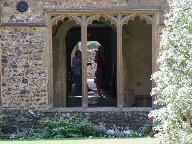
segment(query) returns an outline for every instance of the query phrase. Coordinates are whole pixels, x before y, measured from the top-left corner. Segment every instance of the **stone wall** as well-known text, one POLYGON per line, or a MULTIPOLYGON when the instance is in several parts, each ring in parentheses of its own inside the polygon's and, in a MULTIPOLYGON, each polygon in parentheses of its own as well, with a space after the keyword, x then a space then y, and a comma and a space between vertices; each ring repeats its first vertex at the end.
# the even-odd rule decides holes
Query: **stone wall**
POLYGON ((150 79, 152 72, 152 25, 148 24, 147 26, 146 21, 142 20, 138 17, 135 17, 134 21, 129 21, 127 25, 123 27, 130 36, 128 37, 123 37, 123 54, 124 66, 123 68, 125 77, 124 82, 125 80, 125 90, 131 89, 133 90, 135 95, 150 95, 150 93, 152 85, 151 86, 152 81, 150 79))
MULTIPOLYGON (((145 124, 149 123, 149 121, 148 114, 150 109, 144 109, 124 110, 125 111, 119 110, 106 110, 108 109, 101 111, 97 110, 97 109, 93 111, 89 110, 85 110, 79 111, 79 109, 77 110, 69 111, 65 111, 65 112, 57 110, 57 113, 59 112, 64 117, 68 117, 76 115, 77 116, 83 118, 87 118, 94 123, 98 125, 102 123, 107 128, 112 128, 114 125, 126 128, 129 127, 130 129, 134 129, 136 130, 145 124)), ((56 112, 52 111, 46 112, 42 112, 22 111, 24 112, 16 111, 10 111, 5 113, 6 124, 2 127, 2 131, 6 134, 10 134, 11 133, 16 132, 17 129, 26 128, 40 128, 39 123, 38 121, 42 118, 46 116, 51 117, 56 114, 56 112)))
POLYGON ((13 109, 17 108, 21 109, 30 108, 28 109, 41 108, 46 108, 48 104, 47 103, 48 99, 47 90, 47 67, 44 66, 45 40, 45 28, 29 27, 11 27, 7 28, 1 28, 1 35, 0 48, 2 51, 1 68, 2 76, 1 83, 2 81, 1 91, 2 107, 7 108, 13 109))
POLYGON ((1 3, 1 9, 2 14, 1 15, 1 19, 3 23, 31 23, 42 22, 44 21, 43 14, 43 9, 44 7, 43 0, 25 0, 28 2, 29 8, 27 11, 28 12, 22 13, 16 10, 17 1, 18 2, 21 0, 2 0, 1 3))
POLYGON ((39 109, 39 110, 48 108, 48 92, 50 91, 48 88, 48 76, 51 72, 48 73, 48 68, 46 64, 51 62, 44 60, 46 59, 45 55, 47 46, 49 42, 46 42, 47 33, 46 32, 47 28, 40 25, 41 24, 45 24, 46 14, 46 9, 63 9, 69 8, 67 9, 75 8, 73 9, 84 8, 86 9, 91 8, 109 8, 114 11, 117 8, 128 9, 134 8, 143 9, 147 8, 151 9, 155 8, 160 7, 160 24, 163 20, 162 13, 168 8, 167 5, 166 0, 26 0, 29 5, 29 9, 25 12, 21 13, 17 11, 16 7, 18 0, 0 0, 0 36, 1 64, 1 104, 3 108, 16 109, 39 109), (31 26, 24 24, 29 24, 29 22, 31 26), (38 27, 34 26, 37 25, 38 27))
POLYGON ((3 0, 0 2, 1 6, 1 19, 3 23, 9 23, 7 22, 17 23, 24 23, 22 22, 29 23, 44 22, 45 14, 44 8, 45 9, 54 8, 58 9, 65 8, 107 8, 122 7, 129 6, 130 8, 139 7, 144 8, 151 7, 151 8, 155 6, 156 8, 157 6, 161 7, 162 12, 168 9, 167 5, 166 0, 24 0, 28 2, 29 6, 29 8, 27 12, 23 13, 18 12, 16 9, 17 2, 21 0, 3 0))
POLYGON ((96 55, 95 51, 91 50, 88 50, 87 53, 87 62, 91 63, 91 65, 87 66, 87 77, 90 78, 94 78, 95 76, 96 69, 97 65, 94 60, 95 59, 95 55, 96 55))

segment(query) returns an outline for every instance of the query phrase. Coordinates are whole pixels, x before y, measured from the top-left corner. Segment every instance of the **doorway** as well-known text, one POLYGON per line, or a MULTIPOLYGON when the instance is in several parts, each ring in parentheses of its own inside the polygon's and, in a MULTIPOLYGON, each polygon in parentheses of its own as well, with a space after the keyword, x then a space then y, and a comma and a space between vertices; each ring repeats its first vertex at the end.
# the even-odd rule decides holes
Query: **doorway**
MULTIPOLYGON (((129 15, 111 15, 106 13, 106 14, 81 15, 75 14, 58 21, 56 25, 52 26, 53 37, 52 38, 53 68, 53 107, 120 107, 124 106, 131 107, 136 106, 140 107, 145 106, 151 106, 151 99, 149 94, 153 83, 150 80, 150 76, 152 72, 152 52, 154 48, 153 39, 152 24, 147 24, 147 22, 152 22, 151 15, 146 15, 145 20, 141 20, 137 14, 129 15), (104 89, 105 97, 99 97, 98 92, 94 89, 95 98, 91 93, 89 96, 89 75, 87 63, 89 60, 87 55, 88 45, 89 42, 97 42, 105 48, 104 56, 106 60, 106 69, 105 73, 106 77, 106 84, 104 89), (71 75, 72 67, 72 57, 74 56, 74 52, 79 49, 79 42, 82 42, 82 60, 84 61, 82 71, 83 80, 81 89, 84 94, 78 95, 73 95, 73 84, 71 75), (76 21, 72 19, 76 17, 76 21), (118 21, 122 19, 120 24, 118 21), (74 101, 70 99, 73 97, 74 101)), ((93 73, 90 81, 93 83, 94 77, 93 73)), ((62 14, 61 18, 65 16, 62 14)))
MULTIPOLYGON (((112 26, 110 22, 105 20, 104 17, 100 17, 98 20, 94 20, 89 26, 88 24, 87 37, 88 42, 92 41, 96 41, 99 43, 97 49, 95 49, 92 53, 92 61, 94 61, 98 50, 101 46, 104 50, 103 58, 104 56, 104 67, 101 75, 102 79, 101 85, 102 89, 102 95, 100 95, 97 84, 98 82, 97 77, 98 67, 98 63, 96 62, 94 63, 95 67, 95 71, 93 76, 92 74, 92 80, 91 78, 92 83, 95 82, 95 89, 91 89, 89 92, 89 86, 88 89, 88 107, 116 107, 117 105, 117 100, 116 85, 117 87, 116 80, 116 69, 115 65, 117 61, 117 35, 116 31, 112 26)), ((88 55, 87 59, 88 63, 90 60, 89 56, 88 55)), ((88 74, 88 79, 89 77, 89 72, 88 74)))

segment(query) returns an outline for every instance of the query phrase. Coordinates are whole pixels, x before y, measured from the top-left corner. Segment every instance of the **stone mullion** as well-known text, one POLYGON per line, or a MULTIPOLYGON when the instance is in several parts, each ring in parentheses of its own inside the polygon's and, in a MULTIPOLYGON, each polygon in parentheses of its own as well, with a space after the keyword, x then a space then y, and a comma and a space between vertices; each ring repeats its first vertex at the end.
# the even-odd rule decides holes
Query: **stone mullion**
POLYGON ((85 22, 85 17, 83 14, 83 21, 81 27, 81 34, 82 50, 82 107, 86 108, 87 106, 88 108, 88 102, 87 87, 87 24, 85 22))
POLYGON ((46 50, 46 55, 48 55, 49 59, 48 58, 49 63, 48 61, 49 64, 46 65, 49 66, 48 71, 48 85, 49 83, 48 90, 48 107, 51 108, 53 107, 53 67, 52 52, 52 26, 51 26, 47 28, 47 41, 46 39, 47 43, 46 50))
POLYGON ((117 106, 121 108, 123 107, 124 100, 123 95, 123 84, 122 69, 122 23, 118 23, 117 28, 117 106))
MULTIPOLYGON (((159 50, 156 48, 159 48, 157 42, 159 41, 158 38, 158 26, 159 22, 157 14, 155 14, 154 17, 155 20, 154 21, 152 24, 152 74, 159 68, 156 68, 156 61, 157 59, 155 58, 159 57, 155 55, 158 54, 159 50)), ((155 98, 153 95, 152 100, 152 107, 155 108, 158 106, 155 104, 154 105, 155 98)), ((152 87, 155 87, 155 83, 156 82, 152 81, 152 87)))

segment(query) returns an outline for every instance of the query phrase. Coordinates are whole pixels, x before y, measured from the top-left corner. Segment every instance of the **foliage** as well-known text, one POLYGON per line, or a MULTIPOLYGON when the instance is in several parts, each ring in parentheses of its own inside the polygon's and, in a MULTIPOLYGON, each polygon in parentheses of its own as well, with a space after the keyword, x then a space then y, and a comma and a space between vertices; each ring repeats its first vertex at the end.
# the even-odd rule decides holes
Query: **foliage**
POLYGON ((125 128, 119 126, 113 125, 114 126, 108 129, 106 129, 105 124, 102 123, 101 122, 97 128, 98 129, 103 132, 104 132, 105 136, 104 134, 104 137, 140 137, 141 135, 137 132, 133 130, 132 131, 129 127, 125 128))
POLYGON ((122 127, 117 126, 116 128, 115 124, 112 128, 106 131, 106 135, 110 137, 140 137, 140 134, 133 130, 131 130, 128 128, 125 129, 122 127))
POLYGON ((0 125, 1 127, 4 123, 4 116, 0 111, 0 125))
POLYGON ((43 130, 39 128, 36 128, 33 127, 29 128, 24 128, 18 129, 17 127, 17 131, 15 133, 11 134, 9 138, 12 139, 36 139, 43 138, 43 130))
POLYGON ((149 119, 149 123, 145 124, 143 127, 139 128, 139 132, 141 135, 142 136, 148 136, 153 137, 156 133, 157 135, 157 130, 154 128, 160 123, 157 121, 152 117, 149 119))
POLYGON ((100 45, 99 45, 96 43, 91 43, 87 46, 89 50, 97 50, 98 49, 100 45))
POLYGON ((95 136, 99 136, 103 135, 103 132, 98 129, 96 125, 92 123, 86 118, 79 118, 75 116, 73 116, 69 118, 65 118, 61 115, 58 114, 51 118, 44 118, 41 122, 44 128, 44 137, 47 138, 59 138, 84 137, 95 136))
MULTIPOLYGON (((4 116, 0 111, 0 135, 2 135, 3 133, 1 131, 1 126, 3 126, 5 122, 4 120, 4 116)), ((0 136, 0 137, 1 137, 2 136, 0 136)))
POLYGON ((103 122, 98 125, 96 125, 91 122, 86 118, 82 118, 75 116, 71 116, 73 117, 66 118, 61 114, 57 114, 52 117, 44 117, 40 120, 38 124, 34 125, 31 127, 23 127, 17 128, 17 131, 11 134, 3 135, 2 134, 3 138, 14 139, 34 139, 55 138, 82 138, 103 137, 120 137, 118 138, 127 137, 139 137, 144 136, 138 132, 130 129, 129 127, 125 128, 117 126, 114 125, 114 126, 108 129, 103 122))
POLYGON ((157 135, 161 140, 161 141, 165 143, 184 144, 188 144, 192 142, 192 92, 192 28, 192 0, 167 0, 170 7, 170 11, 165 15, 166 19, 165 22, 166 28, 162 30, 161 47, 162 49, 159 56, 158 61, 160 64, 159 70, 152 75, 152 79, 156 82, 156 87, 152 89, 151 95, 157 97, 155 102, 159 107, 159 109, 152 111, 149 116, 153 117, 157 120, 161 122, 156 128, 159 131, 157 135))
POLYGON ((129 129, 125 129, 121 127, 115 126, 115 125, 111 128, 110 129, 106 129, 105 125, 101 123, 101 124, 97 126, 91 122, 86 118, 78 118, 77 116, 73 116, 69 118, 64 118, 62 115, 58 114, 51 118, 44 118, 41 122, 44 128, 44 137, 47 138, 65 138, 84 137, 140 137, 140 134, 135 131, 129 129))

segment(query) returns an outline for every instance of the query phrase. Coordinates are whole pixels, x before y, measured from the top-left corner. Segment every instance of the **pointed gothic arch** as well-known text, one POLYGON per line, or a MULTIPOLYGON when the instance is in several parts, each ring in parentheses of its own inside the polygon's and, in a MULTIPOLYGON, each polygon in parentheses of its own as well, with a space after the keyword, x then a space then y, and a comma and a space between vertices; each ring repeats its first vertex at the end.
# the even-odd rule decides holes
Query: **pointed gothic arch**
POLYGON ((77 25, 78 25, 78 19, 77 17, 67 14, 65 15, 61 15, 56 17, 50 21, 50 24, 52 24, 52 59, 53 67, 52 65, 53 77, 53 98, 52 96, 53 102, 53 107, 65 107, 67 106, 67 102, 68 96, 67 98, 68 86, 68 71, 69 73, 68 66, 68 59, 70 59, 70 57, 68 55, 68 48, 66 39, 68 31, 73 27, 77 25))
MULTIPOLYGON (((157 35, 158 30, 157 27, 159 22, 157 12, 158 14, 158 10, 127 10, 122 10, 118 9, 117 11, 103 10, 96 10, 92 11, 88 10, 77 11, 75 10, 59 11, 56 13, 49 11, 47 18, 46 24, 48 29, 48 33, 51 34, 50 30, 52 26, 61 20, 61 21, 67 17, 72 21, 75 21, 75 23, 81 25, 81 29, 82 43, 83 47, 86 47, 87 39, 87 26, 93 22, 95 20, 99 20, 100 17, 103 17, 106 21, 110 22, 107 24, 114 28, 116 28, 117 32, 118 49, 117 54, 118 59, 117 66, 118 67, 117 71, 119 78, 119 80, 117 80, 118 90, 118 102, 117 106, 119 107, 123 107, 124 100, 123 96, 122 81, 123 74, 121 73, 122 69, 122 58, 121 60, 122 54, 122 46, 121 42, 122 38, 122 28, 123 24, 125 24, 131 19, 133 19, 138 16, 139 16, 141 21, 143 18, 146 22, 146 24, 151 24, 152 26, 152 51, 153 59, 152 66, 153 72, 155 69, 155 64, 156 54, 155 50, 157 45, 158 45, 157 40, 158 36, 157 35)), ((83 107, 87 107, 87 100, 86 95, 87 91, 86 88, 83 88, 83 92, 84 96, 82 101, 82 105, 83 107)), ((49 93, 50 98, 49 99, 50 103, 52 103, 51 100, 53 96, 53 92, 49 93)), ((49 49, 47 50, 52 51, 51 45, 52 44, 48 42, 49 49)), ((52 85, 51 78, 50 80, 50 84, 49 85, 51 90, 52 85)), ((86 56, 86 53, 83 49, 83 55, 86 56)), ((86 79, 86 75, 84 74, 83 76, 85 80, 86 79)), ((83 85, 86 86, 86 82, 84 81, 83 85)), ((49 40, 52 38, 50 37, 47 39, 49 40)), ((87 66, 85 65, 82 67, 84 68, 87 66)), ((54 75, 51 73, 50 71, 50 75, 54 75)), ((86 60, 83 62, 86 63, 86 60)))

